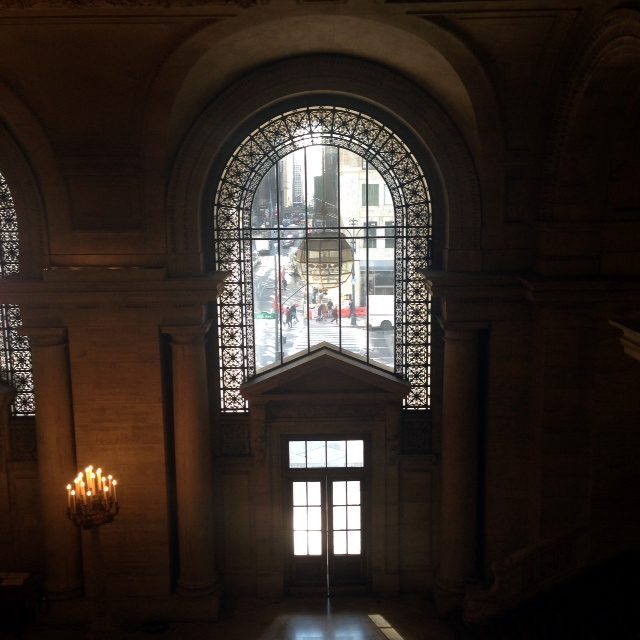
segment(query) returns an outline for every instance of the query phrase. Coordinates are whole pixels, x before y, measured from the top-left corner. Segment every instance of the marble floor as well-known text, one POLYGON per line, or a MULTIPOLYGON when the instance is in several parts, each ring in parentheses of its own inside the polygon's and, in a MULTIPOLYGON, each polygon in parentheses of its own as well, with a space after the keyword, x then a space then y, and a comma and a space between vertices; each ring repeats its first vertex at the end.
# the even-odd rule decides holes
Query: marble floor
POLYGON ((55 617, 43 616, 40 620, 20 633, 8 634, 7 638, 25 640, 78 640, 90 637, 115 640, 151 638, 156 637, 171 640, 453 640, 454 636, 447 623, 438 616, 431 602, 420 596, 387 597, 379 598, 368 596, 342 596, 329 599, 322 597, 289 597, 276 602, 254 601, 235 601, 226 605, 219 620, 213 623, 162 623, 151 621, 137 627, 122 625, 116 630, 102 634, 88 635, 83 625, 55 617))

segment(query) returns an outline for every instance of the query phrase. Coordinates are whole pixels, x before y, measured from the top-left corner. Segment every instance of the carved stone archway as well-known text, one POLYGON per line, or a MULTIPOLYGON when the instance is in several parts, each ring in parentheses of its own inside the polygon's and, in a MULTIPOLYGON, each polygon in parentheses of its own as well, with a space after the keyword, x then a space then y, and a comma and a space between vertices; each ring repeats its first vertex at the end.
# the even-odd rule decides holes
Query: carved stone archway
POLYGON ((477 271, 481 268, 480 230, 482 218, 480 188, 475 167, 469 148, 457 127, 434 99, 405 77, 377 64, 353 58, 330 56, 306 56, 273 63, 249 73, 215 97, 191 130, 176 157, 167 196, 167 232, 169 243, 169 270, 173 275, 201 273, 211 267, 211 256, 207 256, 208 231, 206 222, 219 178, 231 154, 251 129, 261 123, 255 116, 278 104, 319 96, 329 97, 378 117, 409 142, 421 165, 429 174, 433 200, 438 203, 438 216, 434 218, 434 265, 448 270, 477 271))

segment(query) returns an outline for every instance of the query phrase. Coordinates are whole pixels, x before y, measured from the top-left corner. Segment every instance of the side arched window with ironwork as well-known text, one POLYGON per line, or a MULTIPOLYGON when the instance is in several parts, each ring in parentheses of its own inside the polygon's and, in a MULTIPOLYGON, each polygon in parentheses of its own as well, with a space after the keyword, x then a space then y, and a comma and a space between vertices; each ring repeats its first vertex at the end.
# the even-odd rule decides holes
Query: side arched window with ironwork
MULTIPOLYGON (((35 412, 31 352, 28 338, 19 334, 19 328, 22 323, 19 306, 12 304, 0 304, 0 378, 15 389, 16 395, 11 407, 11 415, 16 416, 33 416, 35 412)), ((17 214, 9 186, 3 175, 0 173, 0 278, 10 277, 19 273, 19 239, 17 214)))
POLYGON ((272 118, 251 132, 233 152, 219 180, 214 203, 214 252, 216 269, 230 272, 218 306, 218 324, 220 371, 220 407, 223 412, 243 412, 248 409, 239 386, 255 375, 299 358, 325 345, 404 378, 411 385, 404 409, 426 410, 430 403, 430 302, 420 271, 430 264, 432 219, 430 192, 425 175, 407 144, 384 124, 362 112, 335 106, 312 106, 292 110, 272 118))

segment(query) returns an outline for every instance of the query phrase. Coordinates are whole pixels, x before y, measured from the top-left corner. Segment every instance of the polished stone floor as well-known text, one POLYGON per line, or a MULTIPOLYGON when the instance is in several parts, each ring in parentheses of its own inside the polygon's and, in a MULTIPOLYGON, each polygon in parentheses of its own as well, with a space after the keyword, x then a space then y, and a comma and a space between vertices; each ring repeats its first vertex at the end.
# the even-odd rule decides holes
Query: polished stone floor
MULTIPOLYGON (((329 599, 322 597, 291 597, 275 602, 253 601, 238 601, 227 605, 219 621, 212 623, 162 623, 150 621, 135 628, 121 625, 119 631, 98 636, 115 640, 122 639, 163 638, 174 640, 453 640, 454 636, 446 622, 439 618, 431 602, 418 596, 379 598, 368 596, 343 596, 329 599)), ((39 621, 19 634, 9 634, 6 638, 26 640, 79 640, 88 636, 83 625, 44 615, 39 621)))

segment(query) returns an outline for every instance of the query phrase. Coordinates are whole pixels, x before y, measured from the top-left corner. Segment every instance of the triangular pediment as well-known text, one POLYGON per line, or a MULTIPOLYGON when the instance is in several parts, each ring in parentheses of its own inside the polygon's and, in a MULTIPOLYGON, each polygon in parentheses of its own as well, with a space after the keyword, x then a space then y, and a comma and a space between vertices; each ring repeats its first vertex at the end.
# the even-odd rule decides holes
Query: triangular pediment
POLYGON ((401 399, 409 392, 409 385, 390 372, 372 366, 355 358, 339 352, 329 345, 325 345, 280 367, 260 374, 240 387, 242 394, 250 400, 262 397, 278 397, 296 395, 314 395, 321 394, 346 395, 386 395, 401 399))

